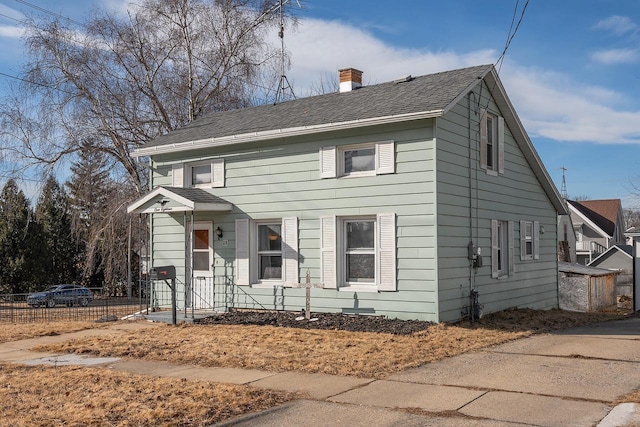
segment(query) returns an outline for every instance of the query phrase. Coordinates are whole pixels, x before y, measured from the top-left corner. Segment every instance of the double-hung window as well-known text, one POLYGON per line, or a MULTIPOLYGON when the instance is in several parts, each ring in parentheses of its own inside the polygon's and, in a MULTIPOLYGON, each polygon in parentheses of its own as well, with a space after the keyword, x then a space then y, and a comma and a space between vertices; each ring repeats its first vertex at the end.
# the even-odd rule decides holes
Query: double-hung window
POLYGON ((298 252, 298 217, 287 217, 280 220, 263 220, 237 219, 235 223, 236 269, 235 273, 236 285, 290 286, 299 283, 298 252))
POLYGON ((320 177, 325 178, 348 177, 359 177, 395 173, 395 141, 381 141, 383 142, 358 144, 342 146, 334 146, 322 147, 319 154, 320 160, 320 177))
POLYGON ((514 223, 511 221, 491 220, 491 274, 493 278, 507 277, 514 272, 514 247, 513 243, 514 223))
POLYGON ((375 234, 376 224, 375 219, 343 220, 344 230, 343 234, 344 238, 344 280, 347 285, 353 285, 364 284, 375 285, 375 234))
POLYGON ((489 174, 495 175, 504 173, 504 119, 483 109, 481 110, 480 127, 480 167, 489 174))
POLYGON ((268 280, 282 280, 282 248, 281 223, 264 223, 266 224, 257 223, 257 269, 259 281, 268 280))
POLYGON ((174 164, 172 168, 172 185, 175 187, 224 187, 225 175, 225 166, 224 159, 211 159, 213 160, 201 161, 192 163, 180 164, 174 164))
POLYGON ((359 291, 396 291, 396 247, 395 214, 379 214, 375 216, 345 217, 326 216, 320 218, 320 277, 324 288, 345 289, 359 291))
POLYGON ((528 260, 539 259, 539 234, 540 226, 537 221, 528 221, 522 220, 520 223, 520 260, 528 260))

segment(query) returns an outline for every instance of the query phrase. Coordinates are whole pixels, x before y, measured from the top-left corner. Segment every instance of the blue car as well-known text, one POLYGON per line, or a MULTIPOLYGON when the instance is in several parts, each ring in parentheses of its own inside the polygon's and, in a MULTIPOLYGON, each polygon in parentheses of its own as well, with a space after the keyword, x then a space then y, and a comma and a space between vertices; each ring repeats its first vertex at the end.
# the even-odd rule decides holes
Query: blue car
POLYGON ((63 304, 70 307, 76 304, 85 307, 93 300, 93 292, 89 289, 83 286, 70 284, 61 284, 52 286, 41 292, 32 293, 27 296, 27 305, 34 307, 45 306, 49 308, 53 308, 58 304, 63 304))

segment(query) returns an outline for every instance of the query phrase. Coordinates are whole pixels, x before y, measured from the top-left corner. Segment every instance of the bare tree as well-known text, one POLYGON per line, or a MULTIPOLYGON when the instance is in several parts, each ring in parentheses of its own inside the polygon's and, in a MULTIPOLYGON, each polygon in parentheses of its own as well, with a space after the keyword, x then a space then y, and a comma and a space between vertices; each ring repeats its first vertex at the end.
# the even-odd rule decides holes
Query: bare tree
POLYGON ((112 173, 121 172, 134 187, 132 198, 144 192, 147 176, 132 156, 133 149, 158 136, 190 122, 207 112, 243 107, 251 103, 257 87, 265 87, 263 78, 275 76, 277 51, 266 43, 265 33, 277 15, 277 1, 251 0, 144 0, 124 18, 97 9, 80 29, 73 23, 58 19, 29 21, 26 41, 27 59, 21 87, 0 105, 0 135, 4 141, 4 154, 24 167, 60 164, 87 147, 105 154, 117 166, 112 173))

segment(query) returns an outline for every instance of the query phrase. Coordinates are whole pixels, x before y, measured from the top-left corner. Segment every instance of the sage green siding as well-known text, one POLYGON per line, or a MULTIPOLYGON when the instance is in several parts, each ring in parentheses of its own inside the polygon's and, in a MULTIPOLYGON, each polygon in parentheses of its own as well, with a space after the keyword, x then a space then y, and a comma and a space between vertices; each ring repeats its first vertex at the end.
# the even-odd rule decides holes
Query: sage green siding
MULTIPOLYGON (((229 213, 197 213, 195 221, 208 220, 221 227, 228 245, 224 248, 221 241, 214 241, 216 275, 232 272, 235 267, 235 241, 234 224, 236 219, 247 218, 254 220, 298 217, 299 263, 299 277, 302 282, 309 270, 312 282, 320 282, 320 217, 333 215, 340 216, 373 215, 380 213, 396 213, 397 292, 358 292, 330 289, 312 289, 312 310, 333 312, 352 311, 410 319, 438 320, 436 273, 435 186, 433 120, 420 120, 411 124, 379 126, 358 131, 332 132, 313 137, 281 139, 196 152, 157 156, 153 158, 153 186, 171 185, 171 164, 220 157, 225 159, 225 187, 212 189, 213 193, 231 203, 235 209, 229 213), (392 174, 353 178, 320 178, 319 151, 321 147, 385 141, 395 140, 396 173, 392 174)), ((153 214, 153 265, 174 264, 184 276, 184 214, 175 214, 153 214)), ((305 305, 305 291, 301 289, 242 286, 244 290, 267 309, 301 310, 305 305)))
MULTIPOLYGON (((194 221, 209 221, 224 231, 224 240, 214 240, 216 276, 234 278, 236 266, 235 220, 239 219, 270 220, 298 217, 298 276, 302 283, 308 271, 312 282, 320 282, 320 218, 327 216, 356 216, 394 213, 396 217, 396 258, 397 292, 355 292, 351 290, 311 289, 312 311, 354 312, 433 321, 456 321, 468 313, 470 289, 477 288, 485 313, 513 307, 557 308, 557 226, 556 211, 507 126, 505 130, 504 174, 492 176, 479 168, 479 111, 484 108, 499 116, 501 112, 489 95, 489 88, 478 86, 471 96, 464 97, 442 117, 409 122, 250 143, 152 156, 152 186, 172 186, 172 165, 223 157, 225 164, 225 186, 211 191, 234 206, 231 212, 198 212, 194 221), (320 147, 381 142, 395 140, 395 173, 376 176, 320 179, 320 147), (514 221, 514 272, 509 277, 491 279, 491 220, 514 221), (540 235, 540 259, 520 261, 520 220, 540 222, 546 232, 540 235), (467 246, 472 241, 481 248, 484 265, 476 270, 469 263, 467 246)), ((191 215, 156 213, 152 215, 152 261, 155 266, 176 265, 183 296, 185 279, 185 226, 191 215)), ((305 290, 285 287, 243 286, 228 299, 229 288, 220 281, 216 291, 227 305, 241 294, 268 309, 299 311, 305 306, 305 290)))
POLYGON ((436 121, 437 153, 437 220, 439 317, 441 321, 456 320, 468 312, 470 289, 477 286, 479 301, 484 307, 484 312, 492 312, 514 307, 526 307, 545 309, 557 307, 557 259, 556 240, 557 216, 556 211, 509 130, 505 125, 504 174, 493 176, 480 169, 479 153, 480 137, 480 109, 484 108, 496 115, 502 115, 493 100, 487 97, 489 90, 485 85, 482 90, 478 87, 470 97, 466 96, 445 115, 436 121), (508 277, 491 279, 491 220, 514 221, 514 273, 508 277), (535 260, 520 261, 520 220, 537 221, 544 226, 545 233, 540 235, 540 258, 535 260), (468 259, 468 244, 472 241, 482 250, 483 266, 475 270, 468 259))

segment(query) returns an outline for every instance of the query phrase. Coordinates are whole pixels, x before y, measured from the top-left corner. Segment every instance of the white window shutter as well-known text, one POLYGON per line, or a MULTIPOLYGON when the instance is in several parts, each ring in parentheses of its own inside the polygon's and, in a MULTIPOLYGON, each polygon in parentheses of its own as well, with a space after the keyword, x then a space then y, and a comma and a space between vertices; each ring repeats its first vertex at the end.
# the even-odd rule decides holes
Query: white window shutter
POLYGON ((480 109, 480 151, 479 155, 480 159, 480 169, 487 170, 487 109, 480 109))
POLYGON ((395 141, 384 141, 376 144, 375 154, 376 166, 376 174, 390 174, 395 173, 395 141))
POLYGON ((320 245, 321 249, 320 258, 320 278, 324 288, 337 288, 336 250, 336 217, 334 216, 320 217, 320 245))
POLYGON ((249 219, 238 219, 235 221, 236 243, 236 285, 250 285, 249 274, 249 219))
POLYGON ((540 249, 539 251, 540 243, 540 224, 538 221, 534 221, 533 232, 534 233, 533 238, 533 244, 534 254, 533 258, 535 259, 539 259, 540 257, 540 249))
POLYGON ((282 260, 283 264, 282 268, 283 280, 285 286, 290 286, 299 283, 298 256, 298 218, 295 217, 282 218, 282 260))
POLYGON ((508 274, 510 275, 514 273, 515 269, 514 241, 514 221, 508 221, 508 243, 509 241, 508 248, 508 274))
POLYGON ((182 164, 173 164, 172 167, 172 186, 175 187, 184 187, 184 165, 182 164))
POLYGON ((520 260, 523 261, 526 259, 526 223, 524 220, 520 220, 520 260))
POLYGON ((321 147, 319 152, 320 162, 320 178, 335 178, 337 174, 336 173, 336 146, 330 146, 328 147, 321 147))
POLYGON ((498 220, 491 220, 491 278, 498 278, 498 255, 499 257, 498 249, 499 245, 498 226, 498 220))
POLYGON ((497 134, 498 142, 498 174, 504 174, 505 164, 504 158, 505 142, 505 125, 503 117, 498 117, 498 136, 497 134))
POLYGON ((214 159, 211 164, 212 182, 212 187, 225 187, 225 163, 224 159, 214 159))
POLYGON ((379 291, 397 291, 396 268, 396 227, 395 214, 377 214, 378 233, 377 252, 378 263, 377 286, 379 291))

